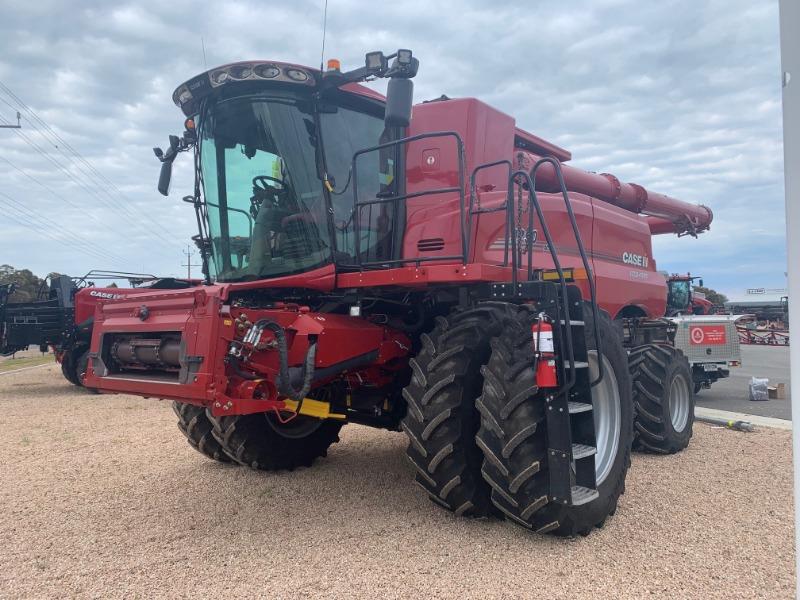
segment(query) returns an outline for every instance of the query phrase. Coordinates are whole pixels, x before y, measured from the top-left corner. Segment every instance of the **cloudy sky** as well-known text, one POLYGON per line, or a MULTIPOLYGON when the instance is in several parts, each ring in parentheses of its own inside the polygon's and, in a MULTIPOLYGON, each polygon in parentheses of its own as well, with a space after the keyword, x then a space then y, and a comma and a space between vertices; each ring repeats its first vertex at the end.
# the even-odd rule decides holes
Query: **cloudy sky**
MULTIPOLYGON (((610 0, 514 2, 405 0, 393 3, 329 0, 327 55, 340 58, 345 68, 360 66, 367 50, 411 47, 422 62, 415 89, 417 101, 441 95, 477 97, 514 116, 521 127, 571 150, 575 166, 606 172, 687 201, 709 204, 716 216, 711 231, 697 239, 662 236, 655 243, 658 268, 703 274, 706 284, 736 296, 746 287, 785 287, 785 220, 783 202, 780 75, 777 0, 661 1, 610 0)), ((15 122, 18 107, 23 114, 22 130, 0 129, 0 261, 43 274, 53 270, 75 274, 98 268, 184 274, 186 242, 195 231, 193 210, 179 198, 191 192, 190 160, 179 161, 169 199, 155 192, 159 166, 150 149, 182 129, 182 116, 170 99, 175 86, 204 70, 202 38, 208 67, 247 58, 284 60, 314 66, 319 65, 323 0, 240 2, 169 1, 64 2, 0 0, 0 123, 15 122)))

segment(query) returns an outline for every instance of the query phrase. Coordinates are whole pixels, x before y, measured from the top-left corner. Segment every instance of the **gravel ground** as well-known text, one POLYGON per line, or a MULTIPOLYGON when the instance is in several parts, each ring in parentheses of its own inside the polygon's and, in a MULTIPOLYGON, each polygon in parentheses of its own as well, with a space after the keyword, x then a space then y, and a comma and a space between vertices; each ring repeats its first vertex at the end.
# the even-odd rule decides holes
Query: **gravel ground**
POLYGON ((460 520, 431 504, 414 484, 404 457, 403 435, 349 425, 326 459, 295 473, 266 474, 215 463, 192 450, 178 431, 169 404, 127 396, 91 396, 65 382, 54 365, 0 377, 0 533, 0 598, 82 597, 319 597, 640 598, 644 596, 679 598, 791 598, 794 591, 790 433, 768 429, 749 435, 698 425, 690 450, 671 457, 635 456, 617 516, 587 538, 566 540, 534 535, 500 520, 460 520))

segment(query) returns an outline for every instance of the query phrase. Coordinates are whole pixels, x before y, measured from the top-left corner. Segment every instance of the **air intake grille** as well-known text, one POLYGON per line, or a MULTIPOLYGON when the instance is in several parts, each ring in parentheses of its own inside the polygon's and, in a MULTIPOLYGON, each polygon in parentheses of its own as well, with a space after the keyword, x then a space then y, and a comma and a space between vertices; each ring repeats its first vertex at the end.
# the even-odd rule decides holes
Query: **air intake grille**
POLYGON ((439 251, 444 248, 444 242, 443 238, 433 238, 429 239, 423 239, 418 241, 418 250, 421 252, 428 252, 439 251))

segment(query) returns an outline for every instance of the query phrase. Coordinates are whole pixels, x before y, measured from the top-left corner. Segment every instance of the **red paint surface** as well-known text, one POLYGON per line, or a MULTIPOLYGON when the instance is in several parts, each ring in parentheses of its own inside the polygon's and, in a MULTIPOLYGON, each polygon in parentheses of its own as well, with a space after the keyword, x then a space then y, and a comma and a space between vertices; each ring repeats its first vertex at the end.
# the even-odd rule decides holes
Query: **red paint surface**
POLYGON ((74 308, 75 312, 74 321, 77 324, 81 324, 93 315, 95 310, 96 305, 120 299, 149 293, 153 293, 151 289, 145 288, 115 288, 93 287, 86 287, 76 292, 74 299, 74 308))

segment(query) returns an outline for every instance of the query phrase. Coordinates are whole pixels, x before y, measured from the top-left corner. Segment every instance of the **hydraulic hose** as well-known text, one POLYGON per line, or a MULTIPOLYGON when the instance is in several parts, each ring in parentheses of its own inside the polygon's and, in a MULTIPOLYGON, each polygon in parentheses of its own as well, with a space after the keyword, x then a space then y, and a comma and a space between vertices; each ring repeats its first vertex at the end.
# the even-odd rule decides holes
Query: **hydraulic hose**
POLYGON ((296 389, 292 384, 288 364, 288 348, 286 340, 285 330, 277 323, 268 319, 261 319, 253 325, 261 330, 268 329, 275 335, 279 354, 279 372, 276 383, 277 390, 280 394, 300 403, 296 409, 299 413, 303 400, 311 388, 315 368, 316 342, 312 342, 309 346, 302 369, 302 378, 303 382, 300 388, 296 389))

